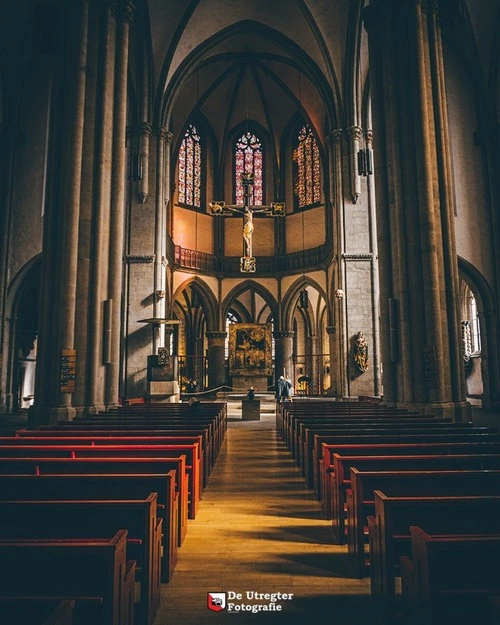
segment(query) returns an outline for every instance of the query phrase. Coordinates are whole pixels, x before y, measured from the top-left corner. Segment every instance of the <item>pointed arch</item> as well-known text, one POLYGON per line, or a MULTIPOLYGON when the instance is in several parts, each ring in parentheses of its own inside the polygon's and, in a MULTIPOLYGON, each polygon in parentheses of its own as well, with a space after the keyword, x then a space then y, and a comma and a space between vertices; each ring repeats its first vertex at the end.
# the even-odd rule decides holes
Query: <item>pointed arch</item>
POLYGON ((223 301, 221 306, 222 314, 222 318, 225 319, 232 302, 248 290, 260 295, 269 307, 275 323, 277 323, 278 308, 276 300, 269 290, 257 282, 249 279, 242 282, 229 291, 223 301))
POLYGON ((469 285, 476 301, 480 323, 481 341, 481 368, 483 383, 483 408, 488 408, 499 401, 500 395, 500 380, 498 356, 498 344, 499 340, 497 323, 498 315, 493 294, 487 281, 478 269, 468 261, 458 256, 458 263, 459 273, 469 285))
POLYGON ((283 328, 285 331, 292 330, 294 314, 299 298, 300 291, 308 287, 314 289, 324 301, 327 308, 329 307, 329 301, 326 293, 317 281, 308 276, 304 275, 300 277, 292 284, 283 298, 282 305, 283 328))
MULTIPOLYGON (((179 301, 183 293, 187 293, 189 288, 192 294, 196 293, 199 302, 203 310, 206 320, 207 331, 216 331, 218 328, 218 303, 210 287, 201 279, 197 275, 183 282, 177 288, 172 297, 173 302, 179 301)), ((187 305, 191 307, 193 303, 188 295, 187 305)))

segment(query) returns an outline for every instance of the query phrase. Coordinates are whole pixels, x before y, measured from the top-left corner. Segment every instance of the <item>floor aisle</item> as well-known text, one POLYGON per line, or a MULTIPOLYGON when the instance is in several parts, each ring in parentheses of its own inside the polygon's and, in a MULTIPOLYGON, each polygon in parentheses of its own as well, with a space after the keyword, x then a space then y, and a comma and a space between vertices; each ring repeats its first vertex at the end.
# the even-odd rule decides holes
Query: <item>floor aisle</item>
POLYGON ((316 618, 327 618, 332 625, 361 625, 374 619, 370 609, 369 580, 354 580, 345 558, 346 548, 331 544, 330 525, 322 516, 319 504, 308 490, 293 461, 274 429, 274 415, 257 422, 230 421, 226 440, 203 496, 197 518, 189 522, 188 534, 180 551, 178 564, 170 584, 163 585, 161 605, 154 625, 204 625, 210 623, 289 625, 306 623, 316 618), (230 604, 274 604, 271 599, 246 598, 253 591, 260 593, 281 593, 282 597, 275 597, 274 608, 281 604, 281 610, 253 613, 245 610, 231 611, 230 604), (219 612, 208 610, 207 592, 226 593, 226 609, 219 612), (243 597, 233 600, 230 593, 238 593, 243 597), (285 599, 284 594, 294 596, 285 599))

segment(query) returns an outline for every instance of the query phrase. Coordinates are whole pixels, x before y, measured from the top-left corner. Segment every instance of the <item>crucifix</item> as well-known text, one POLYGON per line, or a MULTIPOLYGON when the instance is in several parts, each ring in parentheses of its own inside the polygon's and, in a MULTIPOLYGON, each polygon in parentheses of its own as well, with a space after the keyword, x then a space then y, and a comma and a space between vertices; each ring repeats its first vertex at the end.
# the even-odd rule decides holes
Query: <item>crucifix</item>
POLYGON ((230 213, 236 213, 243 216, 243 256, 240 257, 240 271, 243 273, 254 273, 256 270, 256 260, 253 255, 252 242, 254 226, 253 221, 253 215, 256 213, 261 213, 275 217, 281 217, 285 216, 285 202, 275 202, 268 205, 257 205, 253 206, 250 204, 251 192, 254 182, 254 177, 253 173, 243 172, 241 176, 241 181, 243 188, 243 197, 244 201, 243 205, 227 205, 222 201, 215 201, 208 203, 213 215, 220 216, 230 213))

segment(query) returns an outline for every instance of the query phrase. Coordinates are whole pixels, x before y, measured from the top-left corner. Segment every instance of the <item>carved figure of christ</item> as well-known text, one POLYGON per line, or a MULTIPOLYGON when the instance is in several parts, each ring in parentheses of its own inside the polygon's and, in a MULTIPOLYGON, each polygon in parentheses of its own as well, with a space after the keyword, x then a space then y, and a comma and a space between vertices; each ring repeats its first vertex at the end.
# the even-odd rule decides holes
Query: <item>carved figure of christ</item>
POLYGON ((254 182, 254 177, 252 173, 244 172, 241 179, 243 190, 243 197, 244 201, 243 205, 227 205, 222 201, 214 201, 209 203, 212 214, 219 216, 230 213, 237 213, 242 215, 243 219, 243 255, 240 259, 240 271, 244 273, 254 273, 256 270, 256 260, 253 254, 253 246, 252 248, 254 226, 253 215, 256 213, 263 213, 275 217, 281 217, 285 216, 285 202, 275 202, 268 205, 257 205, 253 206, 250 204, 251 192, 254 182))

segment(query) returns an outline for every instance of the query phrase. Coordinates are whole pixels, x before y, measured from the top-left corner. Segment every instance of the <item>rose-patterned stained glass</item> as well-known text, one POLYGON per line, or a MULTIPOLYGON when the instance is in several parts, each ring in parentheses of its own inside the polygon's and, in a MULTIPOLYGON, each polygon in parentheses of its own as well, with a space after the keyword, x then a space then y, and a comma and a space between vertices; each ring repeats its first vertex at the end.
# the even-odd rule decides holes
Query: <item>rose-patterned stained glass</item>
POLYGON ((235 152, 235 200, 236 204, 243 204, 243 187, 241 183, 241 174, 244 172, 253 173, 254 177, 253 191, 250 199, 251 205, 259 205, 263 204, 263 153, 261 141, 252 132, 246 132, 236 141, 235 152))
POLYGON ((303 208, 321 202, 320 157, 319 150, 314 136, 310 127, 306 124, 302 128, 298 134, 297 141, 297 145, 294 151, 293 158, 295 162, 295 171, 294 190, 297 197, 298 208, 303 208))
POLYGON ((201 145, 200 136, 193 124, 189 124, 180 147, 178 162, 178 203, 197 208, 201 208, 201 145))

